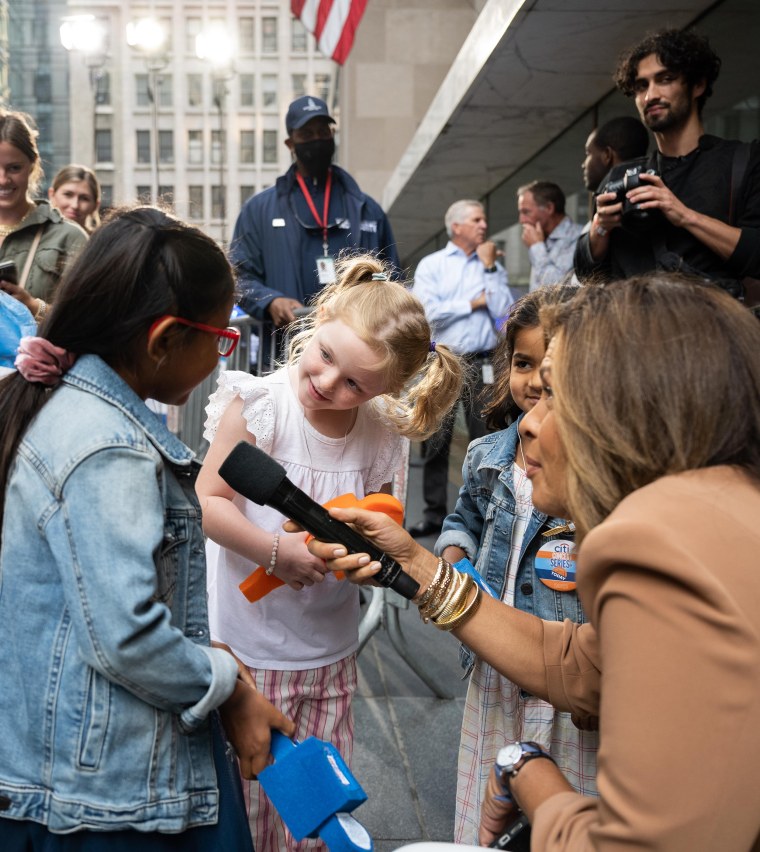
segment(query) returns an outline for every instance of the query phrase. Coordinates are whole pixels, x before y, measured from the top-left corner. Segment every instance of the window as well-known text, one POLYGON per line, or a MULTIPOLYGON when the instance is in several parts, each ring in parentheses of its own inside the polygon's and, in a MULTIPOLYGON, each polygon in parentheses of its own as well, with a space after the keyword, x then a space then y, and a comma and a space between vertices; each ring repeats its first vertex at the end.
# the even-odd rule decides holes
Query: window
POLYGON ((174 202, 174 187, 171 185, 158 185, 158 201, 165 205, 173 206, 174 202))
POLYGON ((95 145, 96 161, 99 163, 113 162, 112 131, 109 129, 99 129, 95 131, 95 145))
POLYGON ((223 219, 225 216, 225 187, 216 185, 211 187, 211 215, 212 219, 223 219))
POLYGON ((107 210, 113 206, 113 185, 109 184, 101 184, 101 213, 107 210))
POLYGON ((138 202, 145 204, 151 203, 151 187, 144 185, 138 185, 136 188, 136 195, 138 202))
POLYGON ((47 72, 36 72, 34 80, 34 89, 35 99, 40 103, 48 104, 52 102, 52 98, 51 75, 47 72))
POLYGON ((193 165, 199 165, 203 163, 203 145, 202 130, 188 130, 188 145, 187 156, 188 164, 193 165))
POLYGON ((136 105, 139 107, 146 107, 150 105, 152 101, 149 82, 149 78, 148 74, 135 74, 136 105))
POLYGON ((166 107, 173 107, 173 94, 172 75, 168 74, 161 74, 156 76, 157 97, 159 106, 166 107))
POLYGON ((198 107, 203 105, 203 78, 201 74, 187 74, 187 105, 190 107, 198 107))
POLYGON ((264 17, 262 20, 262 53, 276 53, 278 49, 278 43, 277 18, 273 17, 264 17))
POLYGON ((255 135, 253 130, 241 130, 240 135, 240 163, 255 163, 255 135))
POLYGON ((196 55, 196 37, 201 32, 202 26, 202 19, 199 17, 192 16, 186 18, 185 31, 185 48, 186 52, 194 56, 196 55))
POLYGON ((225 131, 221 130, 211 130, 211 145, 210 160, 212 164, 219 164, 223 162, 222 159, 226 142, 225 131))
POLYGON ((188 216, 192 219, 203 219, 204 197, 203 186, 197 185, 192 185, 188 187, 188 196, 189 200, 188 209, 188 216))
POLYGON ((95 101, 96 105, 111 105, 111 82, 110 73, 104 70, 96 71, 95 84, 95 101))
POLYGON ((295 99, 306 94, 306 85, 307 75, 305 74, 300 73, 291 75, 292 85, 292 98, 295 99))
POLYGON ((251 107, 255 106, 254 87, 255 78, 253 74, 241 74, 239 78, 240 90, 240 107, 251 107))
POLYGON ((317 96, 329 103, 330 87, 330 81, 331 79, 329 74, 319 73, 314 76, 317 96))
POLYGON ((255 186, 251 185, 240 185, 240 203, 241 207, 250 197, 254 195, 255 191, 255 186))
POLYGON ((137 156, 137 163, 151 163, 151 134, 149 130, 136 130, 137 156))
POLYGON ((299 53, 303 53, 307 51, 307 31, 299 18, 291 18, 291 51, 299 53))
POLYGON ((261 77, 262 97, 262 107, 277 107, 277 75, 265 74, 261 77))
POLYGON ((254 17, 240 17, 238 21, 238 31, 239 51, 242 53, 253 53, 255 49, 255 36, 254 17))
POLYGON ((159 130, 158 136, 159 146, 159 160, 161 163, 170 164, 174 162, 174 153, 173 130, 159 130))
POLYGON ((263 142, 262 159, 263 163, 277 163, 277 130, 263 130, 263 142))

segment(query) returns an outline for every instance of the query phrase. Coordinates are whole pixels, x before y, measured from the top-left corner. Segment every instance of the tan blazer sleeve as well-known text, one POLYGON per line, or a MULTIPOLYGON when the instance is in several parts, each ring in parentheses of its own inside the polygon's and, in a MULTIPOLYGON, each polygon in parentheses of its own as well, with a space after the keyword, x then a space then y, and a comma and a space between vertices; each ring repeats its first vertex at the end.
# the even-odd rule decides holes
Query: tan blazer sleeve
POLYGON ((599 691, 600 679, 598 646, 595 628, 589 623, 581 625, 566 620, 562 622, 543 622, 544 656, 549 702, 559 710, 572 713, 575 717, 597 717, 599 713, 599 691))
POLYGON ((550 798, 535 812, 532 848, 549 851, 720 850, 760 850, 760 782, 760 573, 758 569, 760 496, 745 489, 739 503, 735 494, 709 492, 703 499, 690 488, 649 486, 588 536, 582 548, 579 572, 583 571, 584 596, 591 599, 591 620, 597 629, 601 661, 599 801, 568 793, 550 798))

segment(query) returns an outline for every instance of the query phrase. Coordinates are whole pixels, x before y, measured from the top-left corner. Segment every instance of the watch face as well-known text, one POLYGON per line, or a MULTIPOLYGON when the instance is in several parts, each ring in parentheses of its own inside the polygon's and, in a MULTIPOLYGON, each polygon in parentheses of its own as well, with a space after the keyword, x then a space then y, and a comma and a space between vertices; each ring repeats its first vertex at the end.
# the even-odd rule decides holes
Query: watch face
POLYGON ((520 760, 523 754, 523 746, 519 743, 505 745, 498 753, 497 758, 497 764, 502 771, 508 772, 512 772, 516 763, 520 760))

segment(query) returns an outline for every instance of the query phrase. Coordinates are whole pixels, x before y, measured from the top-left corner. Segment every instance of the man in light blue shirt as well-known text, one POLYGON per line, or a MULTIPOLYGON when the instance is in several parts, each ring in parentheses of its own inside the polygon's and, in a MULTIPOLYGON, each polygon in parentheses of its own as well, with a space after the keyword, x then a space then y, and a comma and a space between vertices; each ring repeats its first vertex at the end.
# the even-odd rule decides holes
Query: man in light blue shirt
POLYGON ((522 241, 528 249, 531 265, 531 272, 529 289, 533 291, 541 286, 562 283, 573 270, 575 246, 584 227, 573 222, 565 213, 565 197, 559 185, 546 181, 534 181, 517 190, 519 222, 523 227, 522 241))
MULTIPOLYGON (((478 201, 466 199, 453 203, 444 217, 449 241, 445 248, 423 258, 416 269, 413 291, 423 304, 437 345, 444 344, 466 359, 472 367, 472 379, 465 388, 460 401, 464 408, 471 440, 484 435, 487 430, 481 414, 484 402, 481 398, 484 386, 493 382, 491 355, 497 341, 497 325, 507 314, 513 298, 508 286, 506 269, 496 262, 497 250, 493 242, 486 240, 487 224, 484 209, 478 201)), ((423 472, 424 518, 409 530, 415 536, 438 535, 447 512, 448 461, 455 416, 453 411, 438 431, 425 444, 425 459, 423 472)))

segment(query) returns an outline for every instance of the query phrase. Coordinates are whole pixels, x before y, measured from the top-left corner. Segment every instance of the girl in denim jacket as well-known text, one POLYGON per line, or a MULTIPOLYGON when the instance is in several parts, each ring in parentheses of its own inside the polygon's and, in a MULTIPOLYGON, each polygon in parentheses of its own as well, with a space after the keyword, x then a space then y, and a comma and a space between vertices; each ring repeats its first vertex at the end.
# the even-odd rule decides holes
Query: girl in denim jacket
MULTIPOLYGON (((497 380, 486 412, 490 425, 503 429, 471 443, 463 467, 463 483, 454 512, 446 518, 435 551, 453 563, 465 558, 472 561, 491 589, 504 603, 546 619, 585 621, 575 590, 572 524, 563 519, 548 517, 532 507, 531 488, 520 451, 519 416, 539 402, 542 387, 538 370, 547 345, 538 319, 541 306, 571 297, 577 288, 568 284, 531 291, 513 306, 497 351, 497 380)), ((576 728, 568 713, 557 712, 550 704, 524 692, 462 645, 462 662, 470 678, 463 719, 458 762, 455 843, 477 843, 481 803, 497 751, 507 742, 534 740, 549 750, 570 781, 583 794, 595 794, 597 733, 576 728)))
POLYGON ((0 515, 3 519, 0 546, 0 845, 5 852, 40 849, 79 852, 141 850, 145 852, 252 852, 237 768, 229 759, 225 732, 247 778, 262 770, 268 761, 271 727, 292 735, 294 726, 247 682, 229 650, 210 646, 206 602, 204 540, 194 485, 197 468, 192 452, 145 406, 146 397, 179 406, 235 345, 238 333, 227 326, 233 302, 233 276, 224 254, 210 238, 154 208, 138 208, 118 213, 96 233, 66 275, 37 337, 22 338, 16 372, 0 383, 0 515))

